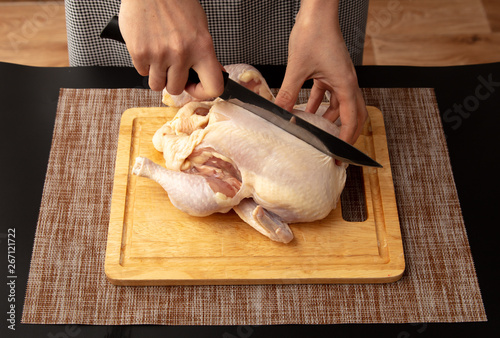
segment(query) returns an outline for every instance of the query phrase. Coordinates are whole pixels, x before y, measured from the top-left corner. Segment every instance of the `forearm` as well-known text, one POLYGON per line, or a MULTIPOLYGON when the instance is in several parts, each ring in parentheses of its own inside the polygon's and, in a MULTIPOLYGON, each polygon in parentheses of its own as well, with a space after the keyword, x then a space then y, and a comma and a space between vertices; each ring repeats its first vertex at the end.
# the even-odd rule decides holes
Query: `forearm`
POLYGON ((301 0, 301 5, 296 19, 295 26, 296 30, 306 31, 309 38, 317 42, 322 41, 337 45, 339 48, 345 44, 339 22, 339 0, 301 0))
POLYGON ((311 24, 318 21, 323 22, 328 22, 334 27, 339 29, 339 20, 338 16, 339 12, 339 0, 301 0, 301 5, 297 17, 297 21, 303 22, 305 24, 311 24))

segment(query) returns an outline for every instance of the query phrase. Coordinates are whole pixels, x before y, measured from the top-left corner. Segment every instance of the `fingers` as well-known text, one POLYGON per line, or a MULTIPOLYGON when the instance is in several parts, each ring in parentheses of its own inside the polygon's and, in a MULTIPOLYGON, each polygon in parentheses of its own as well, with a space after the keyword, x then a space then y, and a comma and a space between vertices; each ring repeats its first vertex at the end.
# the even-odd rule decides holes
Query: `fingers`
POLYGON ((315 113, 323 101, 325 95, 326 89, 321 88, 315 84, 314 84, 311 90, 310 94, 305 110, 306 112, 315 113))
POLYGON ((305 110, 311 113, 315 113, 323 101, 326 92, 330 92, 330 102, 328 107, 322 117, 334 123, 339 117, 341 121, 341 128, 339 138, 351 144, 355 143, 361 132, 368 115, 363 97, 359 88, 342 92, 337 91, 325 85, 319 81, 315 81, 311 91, 309 99, 305 110))
MULTIPOLYGON (((163 86, 170 94, 177 95, 181 94, 184 90, 188 77, 189 70, 187 67, 180 65, 174 65, 168 68, 167 72, 166 87, 164 82, 163 86)), ((150 80, 151 83, 151 77, 150 80)))
POLYGON ((187 84, 189 72, 189 63, 184 60, 175 57, 163 56, 156 58, 150 55, 146 56, 136 56, 132 58, 135 67, 140 75, 145 76, 149 76, 149 85, 152 90, 160 91, 165 88, 170 94, 179 95, 185 90, 193 96, 199 99, 207 99, 219 96, 224 91, 224 85, 222 73, 223 68, 216 58, 214 51, 191 67, 197 72, 200 82, 196 84, 187 84))
POLYGON ((160 91, 164 89, 162 88, 165 88, 167 76, 167 72, 165 68, 165 67, 159 65, 159 64, 154 63, 149 66, 149 85, 151 89, 155 91, 160 91))
POLYGON ((340 106, 337 98, 336 95, 331 95, 330 99, 330 103, 328 108, 323 115, 324 118, 332 122, 336 122, 340 115, 340 106))
POLYGON ((142 76, 149 76, 149 85, 152 90, 157 91, 161 91, 165 87, 167 82, 168 60, 160 54, 158 55, 149 50, 144 50, 134 47, 136 44, 130 43, 127 47, 132 58, 133 64, 137 71, 142 76))
POLYGON ((358 123, 357 128, 354 134, 354 139, 354 143, 361 134, 364 127, 365 123, 368 118, 368 112, 366 106, 366 104, 360 92, 360 94, 358 97, 358 113, 357 117, 358 119, 358 123))
POLYGON ((211 59, 199 65, 192 67, 198 74, 200 82, 196 84, 188 84, 184 89, 192 96, 199 99, 206 99, 216 97, 222 94, 224 90, 224 82, 222 74, 223 66, 215 59, 211 59))
POLYGON ((152 63, 149 67, 149 71, 147 75, 149 75, 149 85, 152 90, 157 91, 161 91, 165 88, 170 94, 177 95, 181 94, 183 91, 187 81, 189 69, 181 65, 175 65, 168 67, 162 63, 152 63))
POLYGON ((340 117, 342 123, 339 138, 350 144, 354 144, 357 139, 361 133, 363 127, 368 115, 366 108, 365 103, 360 91, 356 95, 346 102, 340 106, 340 117))
POLYGON ((150 68, 149 63, 146 63, 138 61, 136 60, 142 60, 139 58, 135 59, 137 58, 132 57, 132 61, 134 66, 139 74, 142 76, 146 76, 149 74, 150 68))
POLYGON ((296 71, 295 67, 289 64, 286 70, 284 79, 280 89, 277 95, 274 103, 279 106, 286 110, 291 111, 296 102, 301 88, 306 79, 306 76, 296 71))
POLYGON ((297 100, 299 92, 296 88, 290 87, 284 87, 282 86, 279 91, 277 95, 275 100, 275 104, 279 106, 288 111, 291 111, 297 100))
MULTIPOLYGON (((361 133, 363 127, 368 115, 363 97, 359 88, 353 85, 340 87, 340 91, 319 81, 315 80, 306 107, 305 111, 315 113, 323 101, 326 91, 331 92, 330 105, 322 116, 326 119, 334 123, 340 116, 341 126, 339 138, 350 144, 354 144, 361 133)), ((288 70, 292 67, 288 66, 282 86, 276 98, 275 103, 285 109, 291 111, 296 102, 300 89, 306 78, 301 78, 300 74, 288 70)))
POLYGON ((165 88, 170 94, 179 95, 185 90, 191 95, 199 99, 206 99, 216 97, 222 94, 224 87, 222 72, 222 67, 215 58, 215 61, 208 62, 198 67, 193 67, 198 74, 200 82, 196 84, 187 84, 189 68, 183 65, 174 65, 167 67, 161 63, 143 64, 133 63, 140 75, 145 76, 149 75, 149 85, 152 90, 156 91, 160 91, 165 88))

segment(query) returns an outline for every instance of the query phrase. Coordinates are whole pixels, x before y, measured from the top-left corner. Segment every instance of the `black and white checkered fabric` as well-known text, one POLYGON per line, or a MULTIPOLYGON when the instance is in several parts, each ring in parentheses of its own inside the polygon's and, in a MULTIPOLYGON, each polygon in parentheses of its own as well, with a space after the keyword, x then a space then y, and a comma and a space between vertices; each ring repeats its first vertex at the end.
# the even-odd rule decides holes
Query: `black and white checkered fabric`
POLYGON ((68 49, 70 66, 133 66, 128 50, 124 44, 108 39, 104 39, 100 38, 100 33, 112 16, 119 14, 120 0, 92 0, 88 1, 74 0, 66 0, 65 3, 68 49))
MULTIPOLYGON (((283 1, 279 0, 199 0, 205 10, 218 59, 223 64, 242 63, 266 65, 287 65, 287 56, 288 38, 300 5, 300 0, 283 1)), ((134 66, 125 45, 108 39, 103 39, 98 36, 111 17, 119 13, 120 0, 65 0, 69 60, 71 66, 134 66)), ((358 65, 362 63, 363 50, 368 7, 368 0, 342 0, 339 7, 339 18, 344 38, 354 64, 358 65)))
POLYGON ((244 1, 224 0, 220 1, 206 0, 199 1, 205 10, 209 24, 209 30, 213 38, 218 60, 223 64, 238 63, 233 61, 242 60, 243 63, 254 64, 271 64, 275 65, 286 64, 287 54, 288 37, 294 23, 294 19, 299 9, 300 0, 286 1, 244 1))

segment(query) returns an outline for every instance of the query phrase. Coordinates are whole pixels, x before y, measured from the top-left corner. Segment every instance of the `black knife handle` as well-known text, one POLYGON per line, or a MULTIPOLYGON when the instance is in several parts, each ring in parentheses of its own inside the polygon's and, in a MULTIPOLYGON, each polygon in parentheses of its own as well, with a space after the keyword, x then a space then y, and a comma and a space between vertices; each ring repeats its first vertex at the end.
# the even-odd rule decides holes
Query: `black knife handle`
MULTIPOLYGON (((122 43, 126 43, 125 42, 122 35, 120 31, 118 20, 118 16, 113 16, 108 23, 101 32, 100 37, 105 38, 111 39, 122 43)), ((191 68, 189 68, 188 83, 199 83, 200 81, 198 74, 191 68)), ((229 76, 228 72, 222 71, 223 75, 224 83, 225 86, 227 84, 227 80, 229 76)))
POLYGON ((118 20, 118 16, 113 16, 108 23, 101 32, 100 37, 102 38, 106 38, 114 40, 122 43, 126 43, 125 42, 122 35, 120 31, 118 20))

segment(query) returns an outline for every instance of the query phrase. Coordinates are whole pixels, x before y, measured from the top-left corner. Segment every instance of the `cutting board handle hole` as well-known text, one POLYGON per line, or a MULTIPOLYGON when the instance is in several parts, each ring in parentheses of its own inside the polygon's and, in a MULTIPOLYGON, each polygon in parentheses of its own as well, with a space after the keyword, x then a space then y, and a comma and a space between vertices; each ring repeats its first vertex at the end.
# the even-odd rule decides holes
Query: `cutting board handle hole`
POLYGON ((362 167, 350 165, 347 169, 347 176, 345 186, 340 198, 341 202, 342 218, 348 222, 363 222, 367 220, 367 205, 366 200, 364 179, 362 167))

